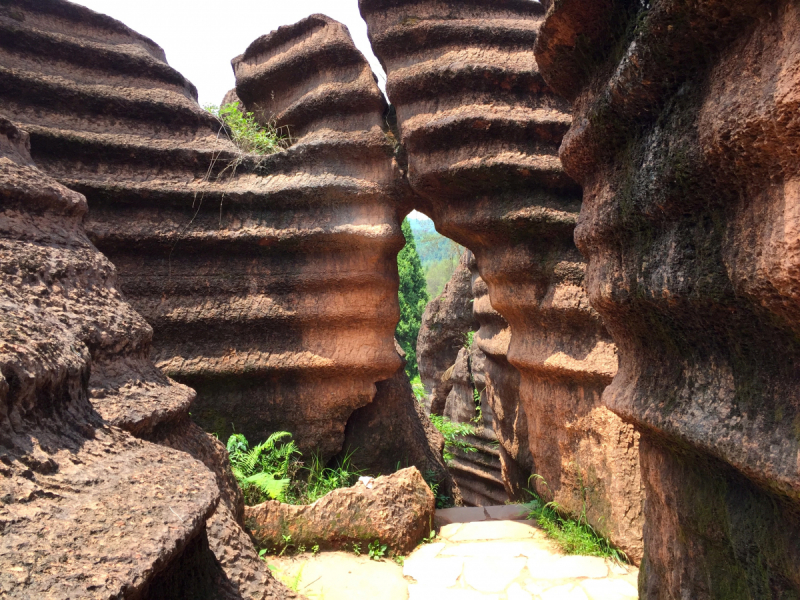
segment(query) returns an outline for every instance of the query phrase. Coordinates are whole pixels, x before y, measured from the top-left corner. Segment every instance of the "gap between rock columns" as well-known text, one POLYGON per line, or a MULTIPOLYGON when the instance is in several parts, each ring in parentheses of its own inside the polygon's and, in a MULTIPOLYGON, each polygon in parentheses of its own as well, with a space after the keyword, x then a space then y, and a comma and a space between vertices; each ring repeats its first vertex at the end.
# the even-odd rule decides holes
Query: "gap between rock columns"
POLYGON ((360 0, 374 50, 388 74, 387 92, 396 110, 399 136, 408 156, 408 179, 420 199, 418 207, 435 221, 438 231, 474 251, 479 271, 488 288, 492 306, 508 321, 512 332, 507 358, 521 372, 520 397, 527 417, 528 441, 535 471, 546 479, 548 487, 538 484, 538 491, 578 515, 585 505, 590 522, 638 561, 641 556, 642 499, 637 433, 601 403, 601 393, 617 371, 617 352, 598 314, 589 305, 583 286, 585 264, 572 239, 581 201, 581 188, 564 173, 556 151, 570 123, 569 104, 552 92, 539 74, 532 51, 545 14, 540 4, 526 1, 451 3, 360 0))

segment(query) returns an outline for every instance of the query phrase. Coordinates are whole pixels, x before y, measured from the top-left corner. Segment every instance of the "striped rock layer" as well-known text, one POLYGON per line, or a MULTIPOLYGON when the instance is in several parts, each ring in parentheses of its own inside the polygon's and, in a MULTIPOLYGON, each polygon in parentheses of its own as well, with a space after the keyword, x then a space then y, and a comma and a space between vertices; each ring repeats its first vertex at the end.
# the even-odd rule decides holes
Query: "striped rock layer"
MULTIPOLYGON (((164 575, 193 552, 204 569, 191 588, 206 593, 215 589, 219 569, 208 549, 206 521, 214 511, 220 494, 212 472, 186 454, 145 442, 112 425, 126 405, 140 405, 139 417, 152 404, 153 414, 137 423, 158 421, 160 409, 181 406, 191 400, 192 391, 165 378, 146 358, 152 330, 123 300, 115 286, 115 267, 88 241, 82 225, 88 207, 84 196, 63 187, 37 169, 30 156, 28 135, 0 117, 0 320, 0 497, 0 596, 7 598, 155 598, 165 582, 164 575)), ((186 578, 173 577, 174 582, 188 585, 186 578)))
POLYGON ((520 398, 527 416, 528 440, 536 471, 548 482, 537 489, 578 515, 585 507, 591 523, 625 549, 635 561, 641 556, 641 489, 638 471, 637 440, 632 429, 601 405, 601 393, 617 371, 617 352, 599 316, 589 305, 583 286, 585 264, 572 239, 581 200, 581 188, 563 172, 557 149, 570 124, 569 104, 554 94, 541 77, 532 51, 544 16, 541 4, 525 0, 446 2, 428 1, 360 0, 361 11, 368 24, 372 46, 388 73, 387 93, 396 110, 400 138, 408 154, 408 178, 414 190, 423 198, 421 209, 433 219, 439 231, 472 250, 495 309, 508 321, 512 331, 507 360, 521 372, 520 398))
MULTIPOLYGON (((331 107, 326 117, 312 124, 302 106, 316 114, 322 104, 297 102, 289 124, 297 141, 290 150, 266 157, 243 155, 228 140, 218 121, 198 106, 194 87, 166 64, 161 48, 116 21, 60 0, 19 1, 0 18, 0 96, 2 112, 31 132, 34 158, 43 170, 67 186, 86 195, 90 208, 87 228, 90 238, 119 268, 121 289, 154 329, 154 359, 166 374, 198 390, 192 419, 224 438, 234 428, 256 442, 281 429, 293 432, 302 450, 316 449, 324 460, 339 451, 348 415, 371 400, 376 381, 389 377, 401 365, 393 346, 393 332, 398 316, 394 257, 402 242, 395 205, 384 189, 392 174, 392 150, 378 124, 384 111, 377 92, 371 104, 356 103, 362 115, 331 107)), ((273 62, 283 93, 341 99, 350 108, 362 91, 323 77, 300 79, 290 50, 273 62)))
POLYGON ((492 307, 487 286, 479 274, 476 260, 470 251, 468 265, 471 275, 472 292, 474 300, 472 304, 474 317, 479 326, 474 338, 474 345, 483 355, 483 376, 479 390, 489 407, 492 418, 492 426, 498 445, 502 481, 508 498, 515 501, 527 501, 529 497, 525 490, 530 488, 530 478, 535 472, 529 444, 527 419, 524 408, 520 400, 520 372, 509 363, 507 355, 511 336, 510 327, 503 317, 492 307))
POLYGON ((563 0, 551 8, 536 47, 537 59, 552 87, 574 102, 574 122, 559 151, 567 172, 584 185, 584 200, 575 239, 588 259, 587 286, 592 304, 602 315, 620 351, 620 370, 604 395, 605 404, 641 430, 641 464, 646 493, 645 558, 639 581, 642 598, 786 598, 800 595, 800 342, 800 67, 800 4, 788 1, 740 1, 616 3, 605 0, 563 0))

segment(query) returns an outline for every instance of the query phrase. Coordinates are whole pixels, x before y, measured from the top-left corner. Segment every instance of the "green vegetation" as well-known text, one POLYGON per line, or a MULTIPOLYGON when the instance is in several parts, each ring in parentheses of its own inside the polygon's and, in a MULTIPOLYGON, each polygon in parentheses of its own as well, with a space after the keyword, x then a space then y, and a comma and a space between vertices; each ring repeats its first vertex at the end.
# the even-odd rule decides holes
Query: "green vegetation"
MULTIPOLYGON (((620 562, 628 562, 628 557, 624 552, 614 546, 609 539, 599 534, 588 522, 586 515, 586 506, 585 502, 580 516, 576 519, 569 517, 556 502, 545 502, 539 495, 528 490, 533 497, 532 502, 525 504, 530 511, 528 518, 537 522, 552 540, 557 543, 565 554, 576 555, 594 556, 612 558, 620 562)), ((544 481, 538 474, 531 477, 544 481)))
POLYGON ((411 379, 410 382, 413 392, 418 403, 422 404, 426 398, 426 394, 424 386, 419 375, 417 375, 411 379))
POLYGON ((428 485, 435 497, 435 507, 438 509, 449 508, 454 506, 452 499, 446 494, 440 490, 441 484, 437 479, 437 473, 433 470, 429 470, 422 476, 428 485))
POLYGON ((457 266, 464 249, 462 246, 436 232, 432 220, 412 219, 409 221, 417 244, 417 248, 425 275, 428 294, 430 298, 434 298, 441 294, 445 285, 450 279, 457 266))
POLYGON ((445 440, 444 459, 447 463, 455 457, 452 452, 456 449, 466 453, 477 452, 476 448, 463 439, 463 436, 472 435, 476 432, 474 426, 466 423, 455 423, 447 417, 433 414, 430 417, 432 423, 442 434, 445 440))
POLYGON ((372 560, 380 560, 386 555, 387 549, 387 544, 381 544, 379 540, 376 539, 368 545, 369 557, 372 560))
POLYGON ((402 223, 402 230, 406 240, 406 245, 398 255, 399 287, 399 300, 401 316, 396 332, 397 339, 406 354, 406 372, 411 379, 419 375, 416 357, 416 346, 423 313, 429 299, 426 289, 426 283, 414 238, 408 219, 402 223))
POLYGON ((232 434, 226 444, 233 473, 242 490, 247 504, 254 505, 269 499, 285 500, 287 489, 290 483, 290 475, 296 456, 300 454, 293 440, 279 443, 292 435, 287 432, 275 432, 267 440, 251 449, 244 435, 240 434, 232 434))
POLYGON ((232 141, 242 152, 266 155, 278 152, 288 147, 290 143, 289 135, 282 135, 273 123, 262 125, 255 120, 253 113, 242 113, 237 103, 230 103, 220 107, 209 105, 204 107, 224 125, 232 141))
POLYGON ((310 466, 306 467, 300 459, 301 455, 289 432, 275 432, 264 442, 251 449, 243 434, 231 434, 227 444, 232 471, 243 492, 246 504, 252 506, 271 499, 295 505, 310 504, 333 490, 352 486, 360 474, 351 464, 351 454, 347 454, 334 466, 324 466, 318 456, 312 456, 310 466))

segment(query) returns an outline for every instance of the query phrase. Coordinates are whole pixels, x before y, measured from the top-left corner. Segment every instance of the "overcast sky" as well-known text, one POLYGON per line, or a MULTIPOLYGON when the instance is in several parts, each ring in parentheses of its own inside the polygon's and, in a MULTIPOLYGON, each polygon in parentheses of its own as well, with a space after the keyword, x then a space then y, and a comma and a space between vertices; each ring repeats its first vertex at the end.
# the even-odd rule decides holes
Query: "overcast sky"
POLYGON ((152 39, 165 50, 168 62, 197 86, 201 105, 219 104, 225 93, 235 85, 230 60, 242 53, 252 41, 282 25, 290 24, 314 13, 323 13, 347 25, 356 44, 367 57, 382 83, 385 79, 379 63, 372 53, 368 42, 366 26, 359 13, 357 0, 236 0, 229 2, 201 0, 77 0, 77 3, 121 21, 136 31, 152 39))

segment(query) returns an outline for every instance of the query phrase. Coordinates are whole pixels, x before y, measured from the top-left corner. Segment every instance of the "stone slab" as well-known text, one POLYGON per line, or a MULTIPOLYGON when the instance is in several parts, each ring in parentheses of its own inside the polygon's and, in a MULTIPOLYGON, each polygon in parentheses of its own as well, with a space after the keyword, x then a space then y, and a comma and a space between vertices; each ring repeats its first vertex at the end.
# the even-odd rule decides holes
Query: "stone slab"
POLYGON ((448 538, 453 542, 510 539, 522 540, 537 537, 537 533, 541 538, 542 533, 533 521, 482 521, 462 524, 458 532, 448 538))
POLYGON ((528 508, 523 505, 515 505, 508 505, 484 507, 484 511, 488 514, 489 519, 496 520, 526 520, 530 512, 528 508))
POLYGON ((439 509, 435 511, 434 523, 437 528, 454 523, 467 523, 487 520, 487 515, 483 507, 457 507, 446 509, 439 509))
POLYGON ((502 592, 516 579, 521 576, 527 562, 524 558, 485 558, 475 558, 467 559, 464 564, 464 581, 471 587, 482 592, 502 592))
POLYGON ((451 556, 499 558, 513 558, 520 557, 546 559, 552 557, 552 552, 547 545, 538 540, 530 540, 518 541, 514 540, 506 541, 493 540, 495 541, 471 542, 447 545, 441 552, 441 556, 451 556))
POLYGON ((565 556, 558 558, 554 557, 548 558, 536 558, 528 560, 528 569, 531 578, 536 579, 556 580, 563 579, 598 578, 603 578, 609 576, 609 568, 606 560, 598 557, 578 556, 565 556))
POLYGON ((581 587, 584 589, 591 600, 632 600, 638 598, 638 589, 626 581, 615 579, 590 579, 581 582, 581 587))

